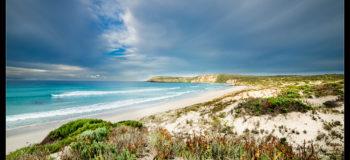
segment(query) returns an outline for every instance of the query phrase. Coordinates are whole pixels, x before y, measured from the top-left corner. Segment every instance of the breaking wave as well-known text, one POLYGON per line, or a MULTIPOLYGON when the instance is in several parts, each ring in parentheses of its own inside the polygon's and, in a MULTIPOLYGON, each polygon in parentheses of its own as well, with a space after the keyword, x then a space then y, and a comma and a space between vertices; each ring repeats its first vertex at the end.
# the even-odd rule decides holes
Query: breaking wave
POLYGON ((172 88, 161 88, 143 89, 132 90, 118 91, 79 91, 67 92, 60 94, 51 94, 52 97, 64 97, 81 96, 93 96, 98 95, 115 94, 120 94, 131 93, 146 92, 157 91, 166 90, 177 89, 181 87, 174 87, 172 88))
POLYGON ((119 108, 125 106, 132 105, 149 102, 166 99, 179 96, 188 93, 193 92, 191 91, 187 91, 185 92, 181 92, 174 94, 165 96, 148 98, 144 98, 132 99, 107 103, 101 103, 83 106, 74 107, 56 110, 51 111, 39 112, 22 114, 16 115, 12 115, 6 116, 6 122, 11 122, 21 120, 31 119, 42 118, 47 118, 57 116, 62 116, 76 114, 86 113, 99 111, 119 108))

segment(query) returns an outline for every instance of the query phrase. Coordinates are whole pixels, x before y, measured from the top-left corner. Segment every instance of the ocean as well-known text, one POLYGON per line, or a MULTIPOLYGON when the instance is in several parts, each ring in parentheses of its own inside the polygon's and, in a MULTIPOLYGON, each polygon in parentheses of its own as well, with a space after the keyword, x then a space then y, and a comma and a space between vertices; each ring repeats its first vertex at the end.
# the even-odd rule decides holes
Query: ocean
POLYGON ((159 83, 136 81, 48 81, 26 80, 6 80, 6 129, 10 129, 18 127, 73 118, 93 117, 95 115, 99 115, 114 112, 119 112, 144 108, 167 102, 173 101, 179 99, 193 97, 207 91, 219 90, 231 87, 233 87, 225 84, 180 83, 159 83))

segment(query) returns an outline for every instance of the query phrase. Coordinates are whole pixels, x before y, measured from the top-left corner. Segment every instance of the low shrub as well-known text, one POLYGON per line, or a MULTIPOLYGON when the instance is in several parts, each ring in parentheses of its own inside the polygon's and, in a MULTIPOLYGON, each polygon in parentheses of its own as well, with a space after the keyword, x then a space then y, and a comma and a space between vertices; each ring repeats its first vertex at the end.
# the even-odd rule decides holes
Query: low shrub
POLYGON ((324 104, 326 108, 333 108, 337 107, 337 105, 336 101, 327 101, 322 104, 324 104))
POLYGON ((316 97, 320 97, 330 95, 337 95, 341 96, 344 95, 343 91, 341 89, 344 87, 343 84, 337 83, 326 83, 328 84, 319 85, 314 88, 314 93, 316 97))
POLYGON ((341 90, 344 88, 344 84, 343 84, 340 82, 337 82, 333 83, 329 83, 317 85, 304 85, 300 86, 290 85, 286 87, 287 88, 282 91, 281 95, 288 98, 300 98, 299 92, 300 92, 304 93, 302 97, 308 98, 312 98, 312 94, 313 95, 317 97, 321 97, 331 95, 339 96, 340 99, 344 97, 344 92, 341 90))
POLYGON ((79 158, 84 159, 90 159, 98 156, 101 155, 107 151, 107 148, 110 148, 104 143, 95 141, 91 143, 86 141, 77 141, 71 145, 72 154, 78 155, 79 158))
POLYGON ((301 97, 299 93, 298 94, 298 90, 293 89, 289 89, 289 90, 282 91, 281 95, 288 98, 300 98, 301 97))
MULTIPOLYGON (((112 123, 111 122, 107 122, 100 119, 79 119, 79 120, 68 122, 68 123, 63 125, 57 129, 50 132, 49 137, 51 138, 46 143, 51 142, 55 140, 60 140, 65 138, 69 136, 71 137, 79 134, 85 131, 90 129, 94 129, 102 127, 111 127, 112 125, 112 123)), ((45 143, 41 143, 44 144, 46 144, 45 143)))
POLYGON ((241 103, 235 108, 236 112, 240 113, 243 109, 245 114, 246 113, 250 115, 260 115, 271 114, 276 115, 276 114, 292 112, 292 111, 305 112, 312 109, 313 108, 303 103, 299 100, 288 98, 281 96, 277 96, 279 97, 261 98, 250 98, 245 101, 245 102, 241 103))
POLYGON ((117 127, 123 125, 134 127, 142 128, 143 126, 143 124, 137 121, 129 120, 127 121, 121 121, 117 123, 115 123, 114 122, 113 127, 117 127))
POLYGON ((317 141, 319 141, 323 139, 326 135, 325 133, 319 133, 316 138, 317 141))
POLYGON ((280 143, 282 144, 286 144, 286 140, 288 140, 284 137, 282 138, 280 138, 280 143))
POLYGON ((78 139, 87 140, 92 141, 90 142, 94 141, 98 141, 97 142, 101 141, 109 134, 110 130, 104 127, 102 128, 98 128, 94 130, 89 130, 85 131, 81 134, 79 135, 78 139))
POLYGON ((334 127, 341 126, 342 125, 340 121, 337 121, 333 122, 326 122, 323 124, 323 128, 328 131, 329 131, 334 127))
MULTIPOLYGON (((278 138, 271 135, 266 136, 261 140, 257 141, 253 138, 249 136, 239 137, 223 135, 204 133, 205 134, 187 136, 185 143, 181 142, 174 143, 174 148, 173 152, 175 157, 179 157, 181 159, 304 159, 301 157, 305 155, 311 159, 317 159, 317 155, 313 151, 311 152, 308 151, 306 146, 299 146, 299 153, 293 151, 292 147, 287 143, 285 138, 278 139, 278 138)), ((313 147, 311 144, 311 150, 313 147)))
POLYGON ((159 128, 155 133, 153 141, 154 147, 156 151, 156 154, 153 159, 167 159, 171 157, 173 153, 173 149, 174 141, 170 133, 165 129, 159 128))

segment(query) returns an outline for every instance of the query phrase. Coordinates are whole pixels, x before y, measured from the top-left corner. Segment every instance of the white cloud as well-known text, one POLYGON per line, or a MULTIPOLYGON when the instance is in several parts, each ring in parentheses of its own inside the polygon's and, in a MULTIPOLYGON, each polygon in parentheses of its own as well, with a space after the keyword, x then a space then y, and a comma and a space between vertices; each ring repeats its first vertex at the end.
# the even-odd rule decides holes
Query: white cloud
POLYGON ((11 74, 15 74, 27 72, 33 72, 37 73, 48 72, 48 70, 40 69, 29 68, 17 67, 6 66, 6 72, 11 74))
POLYGON ((6 66, 6 77, 10 79, 14 78, 29 79, 88 79, 92 78, 95 79, 100 77, 100 75, 86 68, 85 68, 78 66, 69 65, 61 64, 53 64, 39 63, 17 62, 18 66, 6 66), (90 75, 94 75, 95 76, 90 76, 90 75))
POLYGON ((34 68, 38 68, 48 70, 65 71, 82 71, 87 69, 79 66, 70 65, 60 64, 56 64, 40 63, 23 62, 16 62, 16 64, 21 66, 25 66, 25 68, 29 67, 34 68))
POLYGON ((67 71, 82 71, 87 69, 77 66, 63 65, 62 64, 58 65, 52 64, 54 65, 50 65, 51 68, 54 68, 58 70, 67 71))
POLYGON ((90 78, 96 79, 100 77, 100 75, 96 74, 98 75, 90 75, 90 78))
POLYGON ((95 17, 98 21, 99 20, 99 16, 102 16, 106 18, 111 20, 118 21, 120 20, 120 16, 119 18, 118 14, 122 9, 117 0, 105 0, 101 1, 87 0, 80 0, 82 3, 86 5, 91 13, 91 16, 95 17))
POLYGON ((103 24, 107 24, 108 26, 99 37, 106 42, 108 49, 106 50, 111 51, 115 50, 118 48, 123 48, 126 46, 131 46, 136 44, 138 40, 136 29, 133 26, 137 25, 137 23, 134 19, 130 11, 117 0, 94 1, 88 0, 81 0, 90 10, 92 16, 103 24))

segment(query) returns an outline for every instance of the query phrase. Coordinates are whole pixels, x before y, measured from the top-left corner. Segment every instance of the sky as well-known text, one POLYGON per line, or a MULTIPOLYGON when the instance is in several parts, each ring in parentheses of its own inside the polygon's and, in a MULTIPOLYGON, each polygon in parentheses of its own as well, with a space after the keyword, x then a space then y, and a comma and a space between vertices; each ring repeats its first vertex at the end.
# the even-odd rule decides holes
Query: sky
POLYGON ((344 73, 344 0, 336 0, 224 0, 220 1, 204 0, 96 0, 6 0, 6 79, 56 80, 146 80, 151 77, 160 75, 175 76, 193 76, 207 74, 218 74, 222 73, 258 75, 304 74, 344 73))

